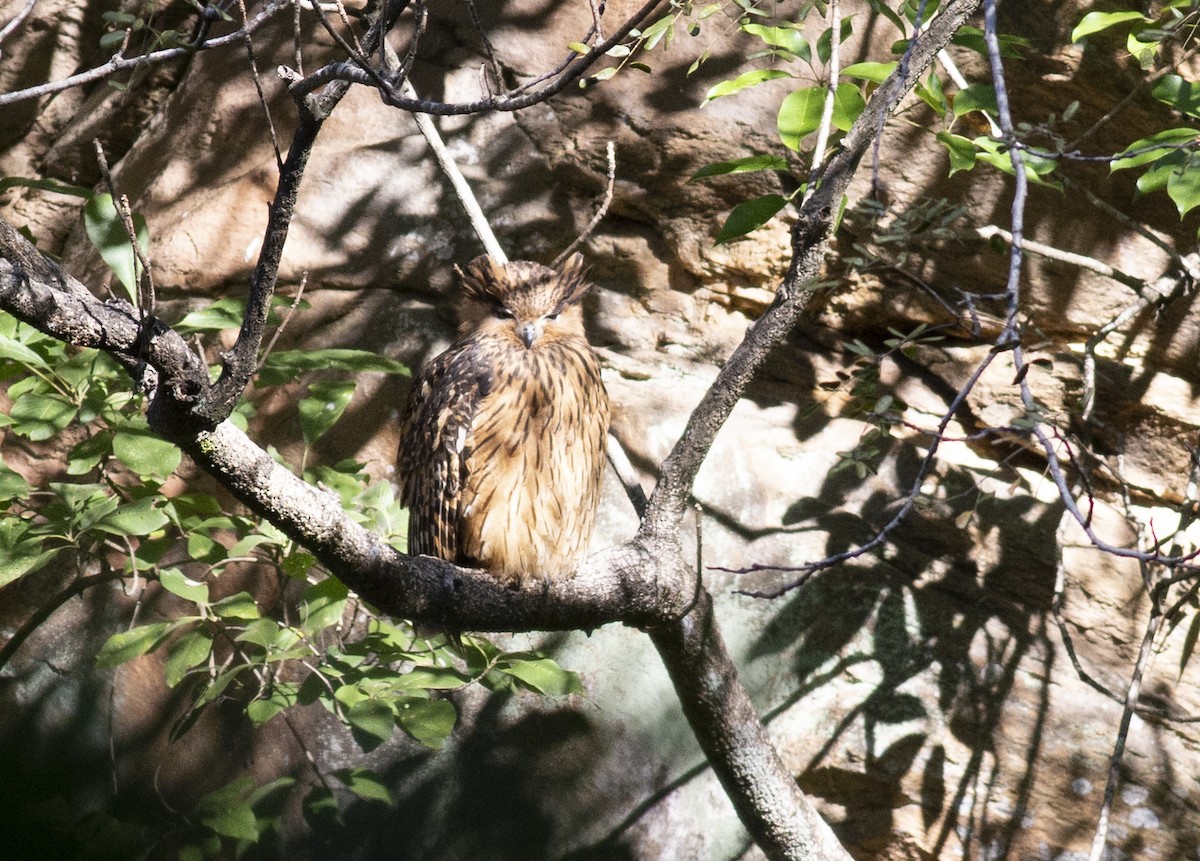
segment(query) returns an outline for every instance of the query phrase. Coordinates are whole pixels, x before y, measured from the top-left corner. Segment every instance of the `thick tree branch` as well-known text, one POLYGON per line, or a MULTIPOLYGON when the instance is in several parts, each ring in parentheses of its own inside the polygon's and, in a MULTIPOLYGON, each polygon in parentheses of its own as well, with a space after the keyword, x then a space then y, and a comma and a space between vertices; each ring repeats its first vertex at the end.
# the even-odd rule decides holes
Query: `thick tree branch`
POLYGON ((463 630, 492 631, 591 629, 615 621, 645 628, 685 614, 696 586, 688 565, 652 541, 638 540, 592 557, 576 578, 547 585, 535 582, 516 590, 483 572, 459 568, 441 560, 403 555, 348 517, 336 497, 302 481, 227 422, 210 429, 191 410, 195 388, 207 379, 207 369, 176 332, 161 325, 150 337, 144 337, 135 308, 124 302, 102 302, 32 247, 17 231, 0 218, 0 309, 67 343, 100 349, 126 359, 143 356, 158 384, 148 415, 153 429, 179 446, 241 501, 314 553, 331 572, 385 614, 463 630))
POLYGON ((808 801, 774 749, 728 653, 717 626, 710 596, 703 589, 690 613, 682 619, 650 630, 650 635, 667 668, 691 726, 710 763, 742 821, 763 853, 774 861, 827 861, 850 858, 831 830, 808 801))
POLYGON ((977 8, 981 0, 954 0, 918 39, 905 62, 879 86, 822 173, 818 188, 800 209, 792 237, 793 259, 773 305, 756 321, 693 412, 683 434, 664 464, 642 528, 643 535, 672 535, 686 508, 697 474, 718 433, 748 385, 772 350, 785 340, 808 301, 807 286, 816 279, 832 232, 835 212, 865 152, 882 130, 884 121, 950 39, 977 8))
MULTIPOLYGON (((281 170, 275 196, 270 207, 264 242, 251 280, 246 309, 237 341, 223 357, 222 373, 193 410, 210 428, 225 420, 239 401, 259 363, 259 352, 278 278, 278 273, 306 166, 324 121, 349 89, 349 82, 333 81, 320 94, 304 95, 292 90, 299 110, 299 121, 281 170)), ((363 40, 364 50, 369 54, 375 51, 394 22, 408 5, 407 0, 392 0, 371 24, 363 40)))

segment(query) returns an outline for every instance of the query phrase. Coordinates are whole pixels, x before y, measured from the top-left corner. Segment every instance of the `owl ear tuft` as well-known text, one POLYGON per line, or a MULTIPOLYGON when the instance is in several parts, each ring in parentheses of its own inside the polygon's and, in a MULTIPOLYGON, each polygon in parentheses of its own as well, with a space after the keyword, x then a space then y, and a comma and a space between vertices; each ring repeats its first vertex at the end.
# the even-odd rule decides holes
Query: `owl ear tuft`
POLYGON ((576 252, 564 263, 558 273, 560 282, 563 286, 564 304, 570 304, 580 302, 591 287, 590 283, 585 280, 586 268, 582 254, 576 252))
POLYGON ((462 268, 455 266, 455 270, 462 280, 465 291, 468 296, 480 301, 496 300, 496 287, 504 281, 504 267, 488 255, 482 255, 472 260, 462 268))

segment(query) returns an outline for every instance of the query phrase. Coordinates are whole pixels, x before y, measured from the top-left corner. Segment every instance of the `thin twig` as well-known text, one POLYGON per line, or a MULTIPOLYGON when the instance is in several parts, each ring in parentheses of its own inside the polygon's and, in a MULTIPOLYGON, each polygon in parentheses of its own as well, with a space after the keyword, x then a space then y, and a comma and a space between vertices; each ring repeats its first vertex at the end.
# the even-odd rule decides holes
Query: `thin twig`
MULTIPOLYGON (((1117 269, 1092 257, 1063 250, 1031 240, 1024 239, 1024 250, 1042 257, 1069 264, 1102 275, 1126 286, 1139 293, 1145 288, 1145 282, 1141 279, 1117 269)), ((987 240, 997 237, 1010 244, 1014 241, 1012 233, 995 225, 986 225, 975 229, 970 232, 982 239, 987 240)))
MULTIPOLYGON (((268 102, 265 95, 257 66, 251 35, 247 30, 244 35, 244 41, 252 77, 259 102, 263 110, 278 169, 282 171, 283 159, 276 131, 268 102)), ((245 30, 248 17, 245 0, 238 0, 238 4, 243 20, 243 30, 245 30)))
POLYGON ((23 21, 27 18, 34 8, 37 0, 26 0, 24 7, 18 12, 16 16, 0 29, 0 46, 8 38, 23 21))
MULTIPOLYGON (((473 193, 443 141, 431 117, 425 114, 414 113, 413 118, 432 151, 439 166, 465 210, 473 229, 489 256, 500 264, 507 263, 508 257, 500 245, 473 193)), ((407 97, 417 100, 417 95, 410 81, 405 80, 400 89, 407 97)))
POLYGON ((616 172, 615 143, 609 140, 606 147, 608 166, 607 183, 605 192, 601 202, 589 223, 574 241, 562 252, 555 259, 549 268, 558 269, 561 265, 592 233, 606 214, 613 198, 616 172))
POLYGON ((133 273, 137 282, 137 303, 143 319, 154 313, 155 301, 155 293, 149 261, 139 242, 128 199, 124 194, 119 194, 109 168, 102 144, 99 139, 94 139, 93 144, 101 174, 117 212, 138 265, 133 273))
POLYGON ((840 43, 841 15, 838 0, 831 0, 829 7, 831 41, 829 67, 829 82, 825 95, 822 114, 812 158, 805 192, 801 203, 807 202, 815 192, 830 134, 840 72, 840 43))
POLYGON ((279 338, 292 318, 301 301, 309 273, 305 270, 302 274, 296 294, 271 338, 264 350, 258 364, 258 370, 261 370, 279 338))
POLYGON ((210 50, 234 43, 242 39, 246 31, 253 32, 274 14, 286 5, 282 0, 270 0, 246 27, 217 38, 207 39, 207 26, 202 26, 197 39, 186 46, 168 48, 135 57, 126 58, 117 53, 105 64, 63 79, 0 95, 0 107, 53 94, 107 78, 118 72, 134 69, 142 65, 166 62, 171 60, 188 57, 201 50, 210 50))

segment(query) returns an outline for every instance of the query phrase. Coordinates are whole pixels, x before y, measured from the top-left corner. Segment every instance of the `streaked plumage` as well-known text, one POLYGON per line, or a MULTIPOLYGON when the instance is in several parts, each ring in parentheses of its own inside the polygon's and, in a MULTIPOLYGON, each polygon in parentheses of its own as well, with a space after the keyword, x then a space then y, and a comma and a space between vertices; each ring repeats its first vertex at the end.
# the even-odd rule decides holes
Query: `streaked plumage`
POLYGON ((609 408, 598 361, 586 340, 580 303, 590 286, 583 280, 582 258, 576 254, 559 273, 525 260, 500 265, 487 256, 477 258, 460 271, 464 287, 458 336, 451 346, 423 367, 414 382, 402 426, 398 468, 403 499, 410 511, 409 552, 440 557, 460 564, 485 568, 500 578, 517 581, 530 577, 552 579, 570 576, 585 555, 593 529, 602 479, 609 408))

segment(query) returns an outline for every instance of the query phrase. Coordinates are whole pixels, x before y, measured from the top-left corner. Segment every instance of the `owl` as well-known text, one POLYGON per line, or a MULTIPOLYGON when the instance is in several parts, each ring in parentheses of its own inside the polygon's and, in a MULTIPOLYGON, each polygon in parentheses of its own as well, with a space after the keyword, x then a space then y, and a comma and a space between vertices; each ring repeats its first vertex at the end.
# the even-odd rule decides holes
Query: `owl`
POLYGON ((464 566, 479 567, 512 584, 532 577, 551 581, 571 576, 587 552, 599 501, 610 408, 598 360, 585 336, 581 303, 588 290, 581 256, 576 254, 559 272, 526 260, 501 264, 483 255, 459 271, 463 287, 458 336, 449 348, 426 364, 416 376, 403 419, 397 467, 403 500, 409 510, 409 553, 439 557, 464 566))

